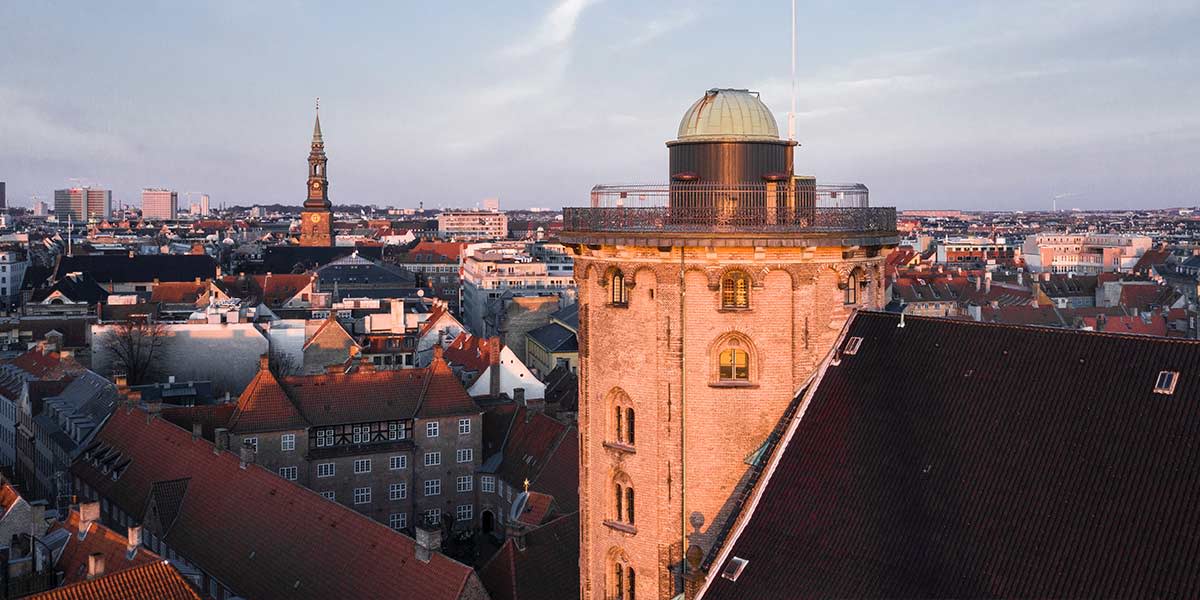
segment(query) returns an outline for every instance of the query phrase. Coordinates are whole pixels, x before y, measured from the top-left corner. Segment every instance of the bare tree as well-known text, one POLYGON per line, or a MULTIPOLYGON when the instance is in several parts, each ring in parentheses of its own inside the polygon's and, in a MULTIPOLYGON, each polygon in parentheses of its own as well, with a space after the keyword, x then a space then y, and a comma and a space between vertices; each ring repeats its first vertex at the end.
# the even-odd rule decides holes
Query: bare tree
POLYGON ((102 336, 98 345, 112 360, 111 366, 114 373, 124 372, 130 385, 138 385, 152 381, 157 376, 161 374, 161 363, 166 358, 167 326, 153 319, 143 317, 114 323, 102 336))
POLYGON ((300 367, 294 356, 285 352, 272 352, 269 357, 268 367, 271 373, 276 377, 282 377, 299 373, 300 367))

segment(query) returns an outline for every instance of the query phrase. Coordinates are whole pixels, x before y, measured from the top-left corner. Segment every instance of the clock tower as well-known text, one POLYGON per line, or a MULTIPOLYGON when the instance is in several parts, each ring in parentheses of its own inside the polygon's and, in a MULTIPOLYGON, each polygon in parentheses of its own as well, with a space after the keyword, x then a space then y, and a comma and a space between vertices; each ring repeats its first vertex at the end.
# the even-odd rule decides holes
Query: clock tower
POLYGON ((319 99, 308 164, 307 194, 301 215, 301 223, 300 246, 310 246, 329 247, 333 246, 331 203, 328 198, 328 183, 326 169, 327 162, 319 119, 319 99))

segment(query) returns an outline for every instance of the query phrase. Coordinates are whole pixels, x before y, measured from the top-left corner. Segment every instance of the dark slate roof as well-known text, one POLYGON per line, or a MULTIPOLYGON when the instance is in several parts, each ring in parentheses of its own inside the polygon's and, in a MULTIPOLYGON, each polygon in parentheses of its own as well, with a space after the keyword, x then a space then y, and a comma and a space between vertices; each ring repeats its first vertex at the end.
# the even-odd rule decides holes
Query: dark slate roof
POLYGON ((204 280, 212 279, 216 273, 216 263, 212 257, 205 255, 110 255, 93 255, 62 256, 55 271, 54 279, 58 280, 73 272, 86 273, 102 284, 115 283, 150 282, 156 280, 163 282, 193 281, 197 278, 204 280))
POLYGON ((75 274, 58 279, 53 285, 36 290, 31 294, 31 302, 41 302, 45 300, 52 294, 57 291, 73 302, 86 302, 91 306, 105 301, 109 294, 95 279, 91 274, 86 272, 81 274, 75 274))
POLYGON ((576 333, 554 321, 528 332, 527 335, 548 351, 554 353, 561 353, 576 352, 578 349, 576 333))
POLYGON ((578 331, 578 303, 572 303, 560 309, 551 315, 552 319, 558 321, 575 331, 578 331))
POLYGON ((344 247, 270 246, 263 249, 263 262, 247 264, 242 267, 246 272, 273 273, 302 273, 351 254, 357 251, 360 256, 373 260, 382 259, 383 246, 344 247))
POLYGON ((544 395, 546 402, 556 404, 559 411, 574 412, 578 409, 578 377, 566 363, 556 366, 545 378, 546 389, 544 395))
POLYGON ((1200 480, 1188 475, 1200 467, 1200 342, 909 317, 901 329, 897 315, 858 312, 838 348, 850 337, 862 337, 859 351, 825 367, 760 487, 743 530, 734 536, 729 554, 712 567, 706 600, 799 597, 1191 597, 1200 595, 1195 567, 1200 549, 1200 480), (1153 393, 1156 378, 1163 369, 1180 372, 1173 396, 1153 393), (733 555, 749 561, 736 583, 719 576, 733 555))

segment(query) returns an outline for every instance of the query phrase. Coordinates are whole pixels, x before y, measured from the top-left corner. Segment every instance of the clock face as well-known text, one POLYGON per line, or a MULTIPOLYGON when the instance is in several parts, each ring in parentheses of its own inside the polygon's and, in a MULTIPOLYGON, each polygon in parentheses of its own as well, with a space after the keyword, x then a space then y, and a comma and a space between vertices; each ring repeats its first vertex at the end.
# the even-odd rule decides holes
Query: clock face
POLYGON ((310 217, 310 221, 313 223, 319 223, 321 220, 321 215, 319 214, 312 214, 310 217))
POLYGON ((314 181, 312 184, 312 188, 315 190, 319 190, 321 187, 321 183, 318 181, 314 181))

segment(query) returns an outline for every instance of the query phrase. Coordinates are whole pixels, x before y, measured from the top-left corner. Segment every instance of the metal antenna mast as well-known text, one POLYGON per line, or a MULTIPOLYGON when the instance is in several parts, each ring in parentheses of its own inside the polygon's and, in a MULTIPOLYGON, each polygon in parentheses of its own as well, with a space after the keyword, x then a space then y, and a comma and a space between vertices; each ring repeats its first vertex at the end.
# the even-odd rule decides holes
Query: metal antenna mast
POLYGON ((797 87, 796 82, 796 1, 792 0, 791 27, 791 102, 790 111, 788 117, 788 134, 789 140, 796 140, 795 124, 796 110, 796 91, 797 87))

